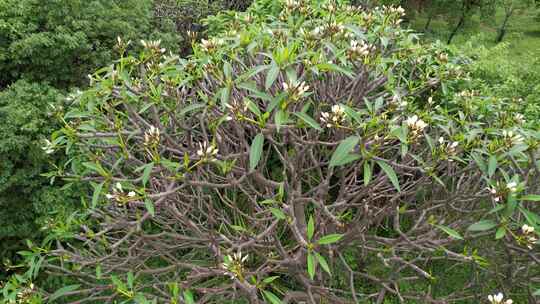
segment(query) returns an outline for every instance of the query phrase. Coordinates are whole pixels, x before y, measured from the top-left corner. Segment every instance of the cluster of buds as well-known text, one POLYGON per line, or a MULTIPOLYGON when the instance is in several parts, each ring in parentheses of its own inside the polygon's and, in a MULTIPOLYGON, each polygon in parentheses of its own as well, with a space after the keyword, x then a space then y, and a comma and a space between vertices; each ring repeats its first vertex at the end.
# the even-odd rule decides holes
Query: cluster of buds
POLYGON ((412 136, 414 138, 418 137, 423 131, 427 126, 427 123, 426 123, 416 115, 412 115, 414 116, 407 118, 406 123, 410 130, 411 130, 412 136))
POLYGON ((200 158, 202 160, 216 161, 215 155, 216 156, 217 155, 219 151, 215 146, 211 145, 210 145, 206 142, 202 142, 200 143, 199 144, 199 148, 196 153, 200 158))
POLYGON ((344 109, 341 105, 333 105, 331 109, 331 112, 322 112, 321 115, 321 121, 325 126, 329 128, 334 127, 339 127, 343 122, 345 118, 345 114, 344 109))
POLYGON ((232 102, 224 104, 230 111, 231 115, 227 116, 227 121, 229 121, 233 119, 233 117, 241 118, 243 114, 247 112, 248 108, 248 102, 246 101, 245 100, 243 105, 236 101, 237 100, 232 100, 232 102))
POLYGON ((22 288, 21 290, 17 292, 17 298, 15 302, 12 299, 10 303, 14 303, 21 304, 31 303, 32 297, 35 292, 35 287, 33 283, 31 283, 26 287, 22 288))
POLYGON ((161 40, 149 41, 141 40, 141 45, 146 49, 153 51, 157 53, 165 53, 166 49, 165 48, 161 48, 161 40))
POLYGON ((349 5, 345 5, 344 8, 345 11, 352 14, 363 11, 363 8, 360 6, 349 5))
MULTIPOLYGON (((286 0, 285 3, 285 13, 288 14, 294 11, 298 11, 301 13, 306 13, 308 10, 308 6, 300 0, 286 0)), ((286 16, 282 14, 282 18, 286 16)))
POLYGON ((117 36, 117 44, 116 42, 115 48, 121 51, 122 54, 131 43, 131 40, 126 41, 128 42, 123 41, 121 37, 119 36, 117 36))
POLYGON ((367 57, 374 50, 374 46, 371 45, 366 43, 362 40, 358 41, 356 40, 352 40, 350 44, 350 46, 347 51, 347 53, 350 59, 354 59, 358 58, 367 57))
POLYGON ((232 279, 237 278, 243 282, 245 269, 244 264, 248 260, 248 255, 243 256, 241 252, 239 251, 232 255, 228 255, 224 257, 224 260, 221 266, 232 279))
POLYGON ((160 133, 159 129, 153 126, 149 126, 151 127, 144 133, 144 145, 149 147, 158 145, 160 141, 160 133))
POLYGON ((302 98, 306 94, 310 87, 303 81, 299 83, 288 83, 286 82, 282 83, 283 88, 293 100, 298 100, 302 98))
POLYGON ((337 35, 346 33, 346 29, 344 25, 340 23, 334 21, 330 23, 323 26, 319 26, 314 29, 311 33, 311 35, 320 38, 324 37, 329 36, 337 35))
POLYGON ((112 200, 118 203, 119 204, 123 204, 128 202, 132 200, 136 197, 136 193, 134 191, 130 191, 126 194, 123 188, 121 183, 117 182, 113 188, 112 194, 107 192, 106 197, 107 199, 112 200))
POLYGON ((534 227, 525 224, 521 227, 522 235, 521 243, 531 250, 533 249, 533 245, 538 241, 538 239, 535 234, 535 230, 534 227))
POLYGON ((209 52, 213 51, 214 50, 225 43, 223 39, 216 38, 212 38, 214 39, 205 40, 207 39, 201 39, 201 46, 204 51, 209 52))
POLYGON ((362 19, 366 27, 369 27, 374 21, 374 17, 372 13, 370 12, 364 11, 364 13, 362 15, 362 19))
POLYGON ((457 94, 457 96, 465 98, 471 98, 475 96, 478 96, 479 94, 478 92, 474 90, 468 91, 469 90, 464 90, 457 94))
POLYGON ((518 183, 512 181, 503 186, 498 182, 497 183, 495 187, 489 187, 488 190, 492 196, 494 201, 498 202, 502 201, 506 194, 513 194, 517 192, 518 190, 518 183))
POLYGON ((396 6, 385 6, 383 5, 382 9, 384 13, 389 14, 396 14, 400 16, 405 16, 405 9, 400 6, 394 7, 396 6))
POLYGON ((520 124, 524 124, 526 121, 523 114, 517 113, 516 115, 515 113, 514 119, 516 122, 516 123, 520 124))
POLYGON ((46 154, 50 154, 54 153, 54 144, 47 139, 44 139, 45 145, 44 144, 41 148, 46 154))
POLYGON ((448 54, 444 53, 439 53, 437 57, 440 61, 445 63, 448 62, 448 54))
POLYGON ((513 300, 512 299, 508 299, 504 300, 504 296, 503 294, 499 292, 498 294, 494 295, 488 295, 488 299, 491 304, 513 304, 513 300))
MULTIPOLYGON (((457 151, 457 148, 459 144, 460 143, 456 141, 452 142, 448 141, 448 142, 442 137, 441 136, 438 140, 439 143, 442 149, 445 153, 446 155, 451 156, 455 155, 457 151)), ((452 161, 451 158, 450 161, 452 161)))
POLYGON ((510 146, 515 145, 522 144, 524 141, 524 137, 521 135, 512 131, 509 131, 503 130, 502 134, 504 138, 506 144, 510 146))
POLYGON ((186 36, 188 37, 190 41, 195 41, 198 35, 198 32, 189 30, 186 31, 186 36))

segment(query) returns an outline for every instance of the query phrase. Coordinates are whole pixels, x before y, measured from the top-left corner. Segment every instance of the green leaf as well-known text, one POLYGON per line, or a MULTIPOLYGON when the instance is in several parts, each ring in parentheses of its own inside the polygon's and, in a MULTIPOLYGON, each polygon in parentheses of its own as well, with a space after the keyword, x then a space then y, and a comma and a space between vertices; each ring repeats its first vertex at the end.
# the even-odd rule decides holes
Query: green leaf
POLYGON ((506 233, 506 229, 503 227, 499 227, 496 232, 495 239, 500 239, 504 237, 506 233))
POLYGON ((145 203, 144 201, 145 207, 149 213, 150 213, 152 217, 153 216, 155 215, 155 211, 154 206, 152 201, 148 199, 145 199, 145 203))
POLYGON ((338 242, 343 236, 342 234, 330 234, 320 238, 317 242, 320 245, 326 245, 338 242))
POLYGON ((360 139, 358 136, 350 136, 342 141, 338 146, 334 152, 330 160, 330 165, 331 167, 345 164, 347 162, 354 161, 355 159, 348 157, 350 153, 358 143, 360 139))
POLYGON ((311 280, 313 280, 315 274, 316 268, 316 263, 314 257, 311 253, 308 253, 307 260, 307 268, 308 274, 311 280))
POLYGON ((77 290, 80 286, 81 285, 76 284, 75 285, 71 285, 65 286, 59 289, 55 292, 48 298, 48 302, 50 303, 54 303, 55 300, 61 297, 70 292, 77 290))
POLYGON ((307 228, 307 233, 308 241, 312 241, 311 240, 313 237, 315 229, 314 221, 312 216, 310 216, 308 221, 307 228))
POLYGON ((223 67, 223 71, 225 76, 227 79, 231 79, 232 77, 232 67, 230 63, 229 62, 225 62, 223 67))
POLYGON ((280 209, 273 207, 271 207, 269 208, 271 212, 277 219, 284 220, 286 219, 286 216, 284 212, 280 209))
POLYGON ((497 164, 497 159, 495 155, 491 155, 489 158, 488 165, 488 177, 490 177, 491 178, 495 172, 497 168, 498 162, 497 164))
POLYGON ((316 252, 315 251, 315 256, 316 256, 319 263, 323 269, 324 270, 330 275, 332 275, 331 271, 330 270, 329 266, 326 260, 323 256, 316 252))
POLYGON ((363 175, 364 185, 367 186, 371 180, 372 174, 371 166, 370 165, 368 161, 365 161, 363 164, 363 175))
POLYGON ((187 304, 195 304, 194 297, 191 291, 190 290, 186 290, 183 292, 184 302, 187 304))
POLYGON ((245 101, 248 108, 248 109, 258 117, 259 117, 263 114, 260 111, 260 110, 256 104, 252 101, 250 99, 246 98, 245 101))
POLYGON ((521 196, 521 200, 525 201, 529 201, 540 202, 540 195, 534 194, 530 195, 526 195, 522 197, 521 196))
POLYGON ((265 85, 266 90, 268 90, 273 84, 277 78, 279 74, 280 70, 278 66, 275 62, 273 62, 266 76, 265 85))
POLYGON ((279 109, 275 114, 274 119, 276 126, 279 132, 280 126, 281 126, 287 122, 288 115, 287 112, 281 109, 279 109))
POLYGON ((268 284, 279 278, 279 276, 271 276, 269 277, 264 279, 263 282, 267 284, 268 284))
POLYGON ((401 191, 397 175, 396 174, 392 167, 382 161, 376 161, 376 162, 378 165, 385 173, 390 180, 393 185, 397 190, 399 192, 401 191))
POLYGON ((321 131, 323 130, 317 122, 312 118, 306 114, 302 112, 293 113, 293 114, 303 120, 306 124, 319 131, 321 131))
POLYGON ((152 162, 146 165, 145 166, 142 177, 142 182, 144 187, 146 187, 147 182, 149 181, 150 175, 154 167, 154 162, 152 162))
POLYGON ((253 171, 257 166, 260 161, 262 155, 264 140, 264 136, 262 133, 258 133, 260 134, 257 134, 253 141, 251 145, 249 159, 249 163, 250 171, 253 171))
POLYGON ((179 113, 179 116, 182 116, 188 113, 189 112, 199 109, 203 108, 207 105, 200 103, 195 103, 183 108, 179 113))
POLYGON ((272 292, 265 290, 263 290, 264 297, 272 304, 282 304, 281 300, 274 294, 272 292))
POLYGON ((446 233, 452 237, 456 239, 463 240, 464 238, 455 230, 451 228, 444 226, 438 225, 434 225, 438 228, 442 230, 446 233))
POLYGON ((92 198, 91 207, 94 208, 96 207, 102 190, 105 182, 102 182, 95 187, 92 198))
POLYGON ((491 229, 497 226, 497 223, 492 220, 482 220, 478 222, 473 224, 470 226, 468 228, 469 231, 486 231, 491 229))
POLYGON ((540 296, 540 289, 538 289, 531 295, 536 296, 540 296))

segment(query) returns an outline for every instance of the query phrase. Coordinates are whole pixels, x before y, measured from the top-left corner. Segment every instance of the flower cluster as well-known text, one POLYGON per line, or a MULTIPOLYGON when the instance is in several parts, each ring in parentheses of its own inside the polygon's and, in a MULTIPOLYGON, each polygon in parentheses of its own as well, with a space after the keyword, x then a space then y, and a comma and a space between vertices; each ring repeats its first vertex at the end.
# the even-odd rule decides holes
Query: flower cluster
POLYGON ((347 50, 347 55, 348 53, 349 58, 354 59, 359 58, 366 57, 373 51, 374 47, 371 45, 366 43, 362 40, 358 41, 356 40, 352 40, 350 44, 350 46, 347 50))
POLYGON ((503 294, 499 292, 498 294, 494 295, 488 295, 488 300, 489 300, 491 304, 513 304, 513 300, 512 299, 508 299, 504 300, 504 296, 503 294))
POLYGON ((410 130, 411 130, 412 136, 413 138, 417 138, 423 131, 427 126, 427 123, 426 123, 416 115, 412 115, 414 116, 407 118, 406 123, 410 130))
POLYGON ((306 94, 310 87, 303 81, 299 83, 289 83, 285 82, 282 84, 283 88, 293 100, 298 100, 303 97, 306 94))
POLYGON ((224 44, 224 40, 222 39, 216 38, 218 39, 211 39, 207 40, 205 39, 201 39, 201 46, 204 51, 209 52, 210 52, 216 49, 220 46, 224 44))
POLYGON ((535 234, 535 230, 534 227, 525 224, 521 227, 522 235, 523 237, 522 242, 527 248, 532 249, 533 249, 533 245, 538 241, 538 239, 535 234))
POLYGON ((17 294, 17 298, 16 302, 10 301, 10 303, 24 304, 28 303, 32 303, 31 300, 32 297, 35 292, 35 287, 33 283, 31 283, 26 287, 22 288, 17 294))
POLYGON ((54 144, 49 141, 50 140, 45 139, 45 145, 40 148, 47 154, 51 154, 54 153, 54 144))
POLYGON ((123 188, 121 183, 117 182, 113 188, 113 190, 112 194, 107 192, 106 197, 107 199, 116 201, 119 205, 120 204, 126 203, 132 200, 136 197, 136 193, 134 191, 130 191, 126 194, 123 188))
POLYGON ((344 34, 346 33, 344 24, 339 23, 338 23, 334 21, 330 23, 323 26, 319 26, 314 29, 311 33, 311 35, 320 38, 328 36, 331 36, 339 34, 344 34))
POLYGON ((167 50, 165 48, 161 48, 160 46, 161 44, 161 40, 152 41, 148 41, 142 40, 140 41, 144 48, 149 50, 154 51, 158 53, 163 53, 167 50))
POLYGON ((504 138, 506 144, 510 146, 514 145, 518 145, 523 143, 524 141, 524 137, 521 135, 512 131, 509 131, 503 130, 502 134, 504 138))
POLYGON ((216 161, 215 155, 216 156, 217 155, 219 151, 215 146, 211 145, 210 145, 206 142, 202 142, 200 143, 199 144, 199 148, 196 153, 201 159, 202 160, 216 161))
POLYGON ((241 104, 237 101, 233 99, 231 102, 225 104, 225 105, 229 110, 231 114, 225 118, 229 121, 233 119, 233 117, 241 118, 243 113, 247 112, 248 108, 248 102, 246 101, 245 100, 243 104, 241 104))
MULTIPOLYGON (((446 141, 443 137, 440 137, 438 140, 440 146, 445 153, 446 155, 451 156, 455 155, 457 151, 457 147, 459 146, 459 142, 455 141, 451 142, 450 141, 446 141)), ((450 161, 452 161, 451 158, 450 161)))
POLYGON ((495 202, 499 202, 502 201, 506 194, 511 193, 516 193, 518 190, 518 183, 513 181, 512 181, 503 186, 498 182, 497 183, 495 187, 489 187, 488 190, 491 194, 495 202))
POLYGON ((224 260, 221 266, 232 279, 237 278, 240 280, 243 280, 245 270, 244 263, 248 260, 248 255, 243 256, 240 251, 232 255, 228 255, 224 257, 224 260))
POLYGON ((321 121, 325 126, 329 128, 334 127, 339 127, 343 122, 345 118, 345 114, 344 109, 341 105, 333 105, 331 109, 331 112, 322 112, 321 115, 321 121))
POLYGON ((475 96, 478 96, 479 93, 478 92, 473 90, 469 91, 468 90, 464 90, 459 93, 457 93, 457 96, 465 98, 471 98, 475 96))
POLYGON ((154 126, 150 126, 150 128, 145 132, 144 137, 144 145, 147 146, 155 146, 159 144, 160 140, 160 130, 154 126))
POLYGON ((518 113, 514 116, 514 120, 519 124, 524 124, 526 121, 523 114, 518 113))

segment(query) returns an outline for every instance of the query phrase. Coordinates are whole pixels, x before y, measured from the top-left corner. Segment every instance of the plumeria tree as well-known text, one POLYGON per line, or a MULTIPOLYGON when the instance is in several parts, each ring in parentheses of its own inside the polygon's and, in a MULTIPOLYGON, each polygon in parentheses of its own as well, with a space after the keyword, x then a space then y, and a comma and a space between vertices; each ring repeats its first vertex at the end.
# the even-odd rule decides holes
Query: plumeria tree
MULTIPOLYGON (((404 13, 401 8, 384 6, 370 11, 333 1, 258 1, 246 13, 225 13, 209 19, 210 38, 194 45, 194 54, 187 59, 167 54, 157 42, 144 42, 145 50, 139 57, 123 56, 113 65, 92 76, 92 88, 74 97, 74 103, 61 118, 65 127, 56 133, 45 148, 68 153, 70 159, 58 173, 61 177, 90 184, 94 191, 83 195, 88 210, 50 228, 54 235, 26 255, 42 259, 39 267, 48 274, 72 278, 75 283, 55 292, 33 286, 36 295, 51 302, 61 297, 67 303, 103 302, 172 303, 381 303, 389 299, 427 303, 447 303, 471 300, 489 302, 500 297, 486 296, 496 290, 533 299, 534 284, 539 278, 537 242, 539 197, 538 132, 521 127, 520 116, 505 101, 478 94, 467 80, 467 72, 456 57, 441 45, 420 45, 415 34, 398 27, 404 13), (470 274, 452 290, 440 287, 456 268, 470 274), (433 265, 442 265, 445 271, 437 272, 433 265)), ((13 298, 21 281, 13 280, 3 290, 13 298)))

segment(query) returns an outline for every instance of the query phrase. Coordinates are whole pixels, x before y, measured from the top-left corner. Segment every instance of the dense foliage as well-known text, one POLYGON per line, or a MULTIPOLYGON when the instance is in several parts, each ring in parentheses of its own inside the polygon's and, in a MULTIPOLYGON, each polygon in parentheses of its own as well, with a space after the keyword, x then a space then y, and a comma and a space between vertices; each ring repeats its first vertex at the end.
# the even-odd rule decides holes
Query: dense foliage
POLYGON ((144 303, 277 303, 306 302, 357 303, 397 299, 402 302, 443 303, 469 300, 480 302, 497 289, 516 299, 534 301, 539 257, 535 247, 540 220, 538 210, 540 172, 538 158, 540 133, 524 125, 523 109, 512 102, 477 90, 481 85, 468 75, 481 72, 470 66, 467 59, 438 44, 420 45, 415 35, 399 26, 403 11, 395 6, 364 10, 338 1, 258 1, 245 13, 226 13, 207 19, 211 37, 194 46, 194 54, 186 59, 167 55, 158 41, 146 41, 140 57, 125 53, 116 63, 92 75, 92 87, 78 95, 63 117, 64 127, 54 134, 46 150, 68 153, 61 177, 91 186, 94 190, 83 197, 86 202, 85 212, 50 226, 51 236, 27 253, 29 271, 5 284, 5 298, 63 300, 74 303, 116 301, 144 303), (50 275, 68 276, 76 282, 55 292, 29 283, 40 268, 50 275), (461 282, 449 289, 445 282, 450 276, 466 273, 461 282))

